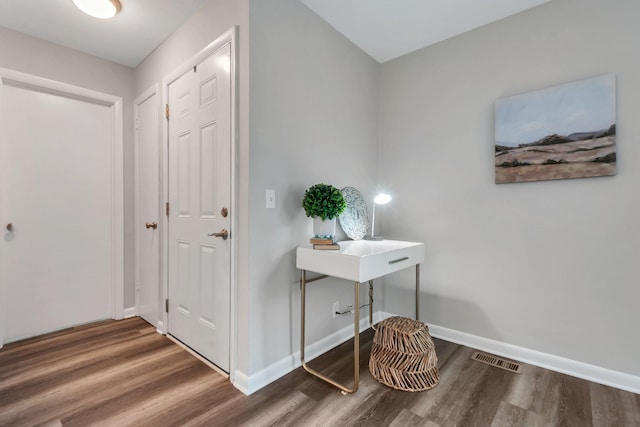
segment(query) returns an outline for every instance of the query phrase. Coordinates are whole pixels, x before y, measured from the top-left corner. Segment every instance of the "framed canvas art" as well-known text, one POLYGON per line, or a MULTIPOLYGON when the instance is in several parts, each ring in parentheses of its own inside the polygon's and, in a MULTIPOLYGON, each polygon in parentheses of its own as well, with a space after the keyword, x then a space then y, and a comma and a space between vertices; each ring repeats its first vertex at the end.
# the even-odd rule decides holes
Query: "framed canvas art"
POLYGON ((495 183, 505 183, 616 175, 616 81, 614 75, 605 75, 496 100, 495 106, 495 183))

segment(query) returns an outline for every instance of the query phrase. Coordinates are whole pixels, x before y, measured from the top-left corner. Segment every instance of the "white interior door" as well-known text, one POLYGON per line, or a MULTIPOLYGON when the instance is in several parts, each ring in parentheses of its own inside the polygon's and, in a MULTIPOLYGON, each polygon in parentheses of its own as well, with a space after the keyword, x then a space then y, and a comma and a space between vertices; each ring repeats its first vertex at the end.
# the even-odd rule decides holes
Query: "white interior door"
POLYGON ((159 169, 158 98, 157 91, 152 89, 137 99, 135 108, 136 144, 135 150, 136 160, 136 297, 137 314, 154 326, 158 327, 160 318, 160 232, 160 228, 159 169))
POLYGON ((2 214, 4 220, 11 223, 12 232, 3 224, 1 285, 5 296, 0 304, 5 325, 4 341, 9 342, 74 325, 112 317, 115 253, 113 236, 115 199, 113 191, 114 119, 111 106, 28 86, 4 83, 1 97, 0 170, 4 196, 2 214))
POLYGON ((168 249, 169 257, 168 273, 169 281, 169 295, 168 332, 189 346, 225 371, 229 372, 230 346, 230 274, 231 270, 230 243, 234 231, 230 230, 231 176, 231 44, 226 44, 211 56, 170 84, 168 97, 170 109, 169 130, 169 201, 170 205, 168 249), (221 233, 228 230, 229 238, 211 236, 216 232, 221 233))

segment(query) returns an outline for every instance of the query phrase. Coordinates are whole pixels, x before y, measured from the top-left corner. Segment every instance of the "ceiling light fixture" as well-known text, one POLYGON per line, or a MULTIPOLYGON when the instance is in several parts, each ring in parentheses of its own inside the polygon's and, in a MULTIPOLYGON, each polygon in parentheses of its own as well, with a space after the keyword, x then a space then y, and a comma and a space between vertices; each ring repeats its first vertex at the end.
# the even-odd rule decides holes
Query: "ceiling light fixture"
POLYGON ((73 0, 73 3, 83 12, 93 17, 101 19, 106 19, 114 17, 121 9, 121 5, 119 0, 73 0))

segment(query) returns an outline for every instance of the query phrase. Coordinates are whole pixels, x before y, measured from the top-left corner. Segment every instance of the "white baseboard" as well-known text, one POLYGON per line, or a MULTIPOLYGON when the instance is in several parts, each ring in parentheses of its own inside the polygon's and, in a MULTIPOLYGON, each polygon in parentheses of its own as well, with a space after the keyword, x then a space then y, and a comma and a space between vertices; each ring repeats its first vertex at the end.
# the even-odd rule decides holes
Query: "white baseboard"
MULTIPOLYGON (((470 334, 436 325, 429 324, 430 334, 434 337, 490 353, 601 384, 640 394, 640 377, 625 373, 522 347, 470 334)), ((253 374, 249 375, 241 371, 235 371, 235 377, 234 386, 246 395, 251 394, 301 366, 299 350, 292 354, 253 374)), ((352 338, 354 328, 350 325, 318 341, 307 346, 305 352, 306 360, 309 361, 352 338)), ((395 315, 381 311, 374 313, 374 323, 395 315)), ((366 330, 369 326, 368 317, 360 320, 360 331, 366 330)))
POLYGON ((249 381, 249 377, 243 372, 237 369, 234 374, 234 379, 232 383, 234 387, 235 387, 244 394, 247 395, 251 394, 248 388, 249 381))
POLYGON ((166 329, 162 320, 158 320, 157 323, 157 331, 158 333, 163 335, 167 335, 167 329, 166 329))
MULTIPOLYGON (((300 355, 300 350, 253 374, 249 375, 241 371, 236 371, 233 385, 243 393, 249 395, 253 393, 301 366, 300 355)), ((312 360, 320 355, 325 353, 335 347, 353 338, 353 324, 349 325, 320 340, 306 346, 305 353, 305 358, 307 362, 312 360)), ((368 316, 360 320, 360 332, 366 330, 370 327, 368 316)), ((382 320, 380 312, 375 312, 373 318, 374 324, 382 320)))
MULTIPOLYGON (((429 324, 430 335, 437 338, 526 363, 572 376, 639 394, 640 390, 640 377, 629 374, 600 367, 554 355, 478 336, 440 326, 429 324)), ((384 317, 388 317, 388 313, 384 313, 384 317)))
POLYGON ((137 307, 130 307, 124 309, 124 316, 125 320, 127 318, 133 317, 137 315, 136 308, 137 307))

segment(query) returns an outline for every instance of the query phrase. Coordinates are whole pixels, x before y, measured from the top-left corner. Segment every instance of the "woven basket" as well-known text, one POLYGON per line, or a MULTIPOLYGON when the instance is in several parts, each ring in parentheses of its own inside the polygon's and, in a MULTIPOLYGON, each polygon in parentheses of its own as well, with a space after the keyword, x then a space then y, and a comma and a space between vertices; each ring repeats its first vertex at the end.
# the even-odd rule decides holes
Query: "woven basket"
POLYGON ((398 390, 414 392, 431 389, 437 385, 439 378, 439 373, 437 367, 437 357, 432 339, 428 331, 428 327, 425 323, 412 319, 396 316, 384 320, 378 324, 374 337, 369 364, 369 369, 373 377, 381 383, 398 390))

